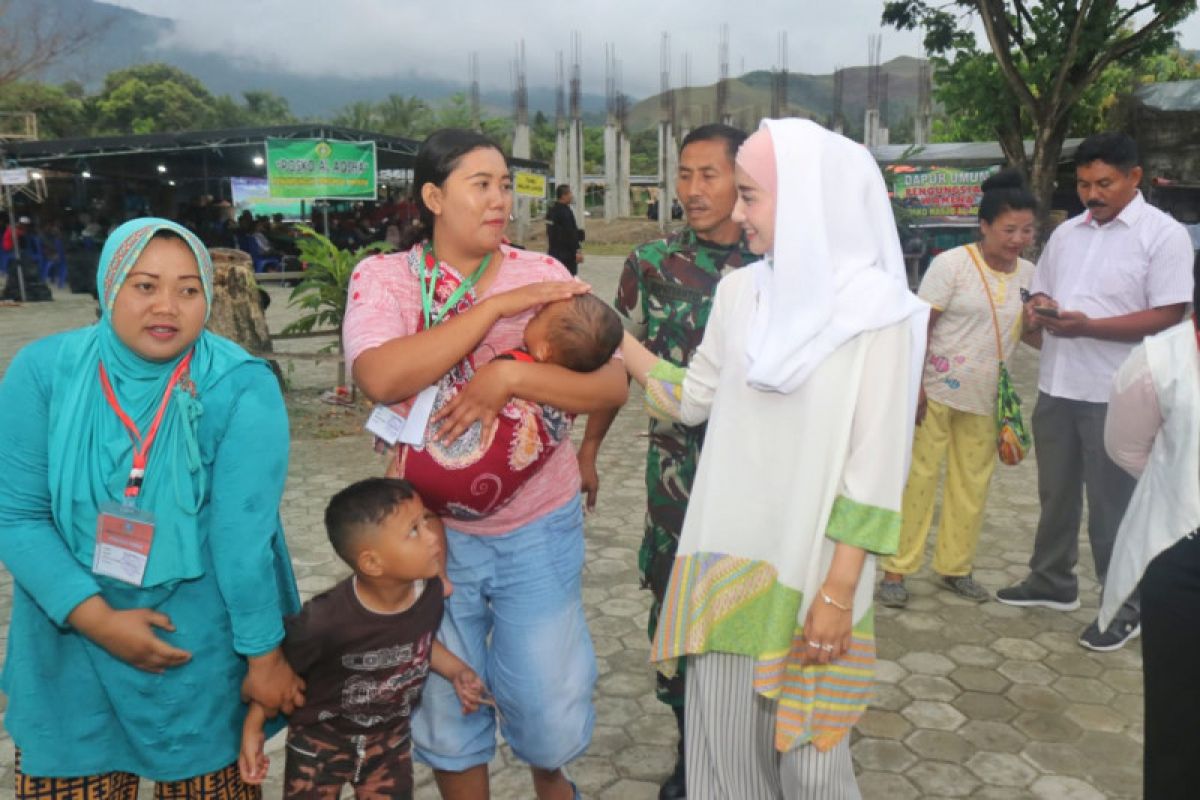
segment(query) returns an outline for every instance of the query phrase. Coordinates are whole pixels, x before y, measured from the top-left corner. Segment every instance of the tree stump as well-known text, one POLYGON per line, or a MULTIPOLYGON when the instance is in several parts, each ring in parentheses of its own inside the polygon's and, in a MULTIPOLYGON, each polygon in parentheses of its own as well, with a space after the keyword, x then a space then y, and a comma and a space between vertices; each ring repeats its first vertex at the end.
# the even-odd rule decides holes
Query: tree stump
POLYGON ((272 352, 272 344, 260 298, 259 288, 253 277, 252 261, 249 255, 238 250, 222 248, 211 248, 210 252, 214 266, 213 298, 208 327, 211 331, 234 341, 253 354, 263 354, 272 352))

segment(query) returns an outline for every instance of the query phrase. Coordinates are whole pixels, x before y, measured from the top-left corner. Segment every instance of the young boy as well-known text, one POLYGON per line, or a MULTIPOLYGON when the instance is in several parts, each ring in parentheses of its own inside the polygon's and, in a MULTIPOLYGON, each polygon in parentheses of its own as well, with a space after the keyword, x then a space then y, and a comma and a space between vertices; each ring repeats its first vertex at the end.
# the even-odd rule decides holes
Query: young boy
MULTIPOLYGON (((400 446, 388 474, 408 479, 417 487, 428 506, 439 514, 465 520, 487 516, 505 505, 534 474, 569 433, 573 417, 554 407, 513 398, 501 410, 493 427, 485 432, 478 423, 449 444, 437 439, 440 423, 436 412, 422 447, 400 446)), ((617 313, 594 295, 585 294, 545 305, 525 326, 523 349, 503 352, 496 357, 553 364, 579 372, 591 372, 609 362, 621 341, 624 331, 617 313)), ((439 412, 458 395, 455 387, 443 386, 433 407, 439 412)))
MULTIPOLYGON (((486 693, 481 680, 468 666, 434 639, 443 615, 443 587, 438 575, 444 565, 444 535, 440 520, 426 509, 408 481, 377 477, 355 483, 333 496, 325 512, 325 524, 333 548, 355 573, 305 604, 298 614, 285 620, 284 652, 293 669, 306 680, 306 703, 289 718, 284 798, 337 798, 344 784, 351 783, 358 798, 411 798, 413 782, 409 725, 429 669, 452 682, 466 714, 475 711, 486 693)), ((239 764, 243 780, 257 785, 265 778, 269 763, 263 752, 265 713, 259 705, 252 704, 245 720, 239 764)))

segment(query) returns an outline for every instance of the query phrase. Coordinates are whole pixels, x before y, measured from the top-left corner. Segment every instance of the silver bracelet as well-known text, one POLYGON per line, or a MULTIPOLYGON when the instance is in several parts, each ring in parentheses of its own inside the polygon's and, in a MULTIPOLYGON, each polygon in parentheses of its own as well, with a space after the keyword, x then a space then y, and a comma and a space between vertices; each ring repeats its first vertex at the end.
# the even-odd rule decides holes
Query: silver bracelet
POLYGON ((822 589, 819 592, 822 599, 827 605, 831 605, 840 610, 849 612, 852 611, 852 606, 843 605, 837 602, 822 589))

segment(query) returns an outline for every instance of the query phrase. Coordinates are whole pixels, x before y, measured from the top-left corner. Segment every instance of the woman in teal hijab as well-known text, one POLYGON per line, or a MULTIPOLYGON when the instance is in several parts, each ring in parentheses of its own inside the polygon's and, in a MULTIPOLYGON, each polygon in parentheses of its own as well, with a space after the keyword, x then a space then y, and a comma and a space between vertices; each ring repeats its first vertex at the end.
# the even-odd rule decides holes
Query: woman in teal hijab
POLYGON ((2 686, 9 700, 4 722, 18 749, 17 797, 59 797, 66 778, 86 778, 82 797, 135 798, 139 776, 169 784, 165 796, 220 799, 258 797, 258 790, 240 783, 235 765, 244 710, 241 693, 287 713, 304 688, 281 656, 282 616, 297 611, 298 600, 278 514, 287 469, 288 425, 281 394, 268 366, 229 341, 204 330, 212 297, 212 265, 206 249, 189 231, 167 220, 146 218, 125 223, 107 239, 97 274, 102 318, 94 325, 41 339, 18 353, 0 385, 0 450, 7 466, 0 484, 0 558, 15 578, 12 614, 2 686))

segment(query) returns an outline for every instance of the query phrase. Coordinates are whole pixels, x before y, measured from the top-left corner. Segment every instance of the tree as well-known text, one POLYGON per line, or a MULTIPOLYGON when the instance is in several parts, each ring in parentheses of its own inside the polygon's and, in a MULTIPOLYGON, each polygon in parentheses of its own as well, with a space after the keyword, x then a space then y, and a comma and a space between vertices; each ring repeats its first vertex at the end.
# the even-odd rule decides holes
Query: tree
POLYGON ((347 105, 334 115, 331 121, 333 125, 360 130, 373 131, 378 129, 380 121, 376 106, 368 101, 357 101, 347 105))
POLYGON ((266 90, 249 90, 242 93, 245 103, 243 124, 255 126, 260 126, 290 124, 296 121, 290 110, 290 106, 287 99, 273 92, 266 90))
POLYGON ((889 0, 884 4, 883 23, 902 29, 924 28, 926 50, 941 60, 941 76, 956 75, 956 86, 943 90, 938 97, 952 117, 968 115, 967 121, 991 126, 1009 162, 1025 171, 1046 215, 1053 190, 1057 164, 1076 109, 1112 64, 1129 66, 1140 59, 1167 51, 1176 41, 1172 28, 1195 10, 1197 0, 1138 0, 1123 7, 1115 0, 1049 0, 1036 4, 1022 0, 948 0, 941 6, 925 0, 889 0), (992 54, 982 53, 969 26, 976 17, 982 22, 992 54), (1032 131, 1033 153, 1027 158, 1023 141, 1026 131, 1032 131))
POLYGON ((82 99, 73 96, 63 88, 36 82, 13 82, 0 87, 0 110, 7 111, 34 112, 37 116, 39 137, 45 139, 64 138, 87 135, 90 129, 82 99))
POLYGON ((402 137, 421 138, 432 129, 432 113, 430 107, 424 100, 412 95, 406 98, 398 94, 390 94, 387 98, 379 103, 377 109, 380 132, 402 137))
POLYGON ((464 92, 457 92, 446 98, 436 112, 436 128, 443 128, 448 127, 470 129, 474 126, 470 105, 464 92))
POLYGON ((160 63, 149 63, 111 72, 106 77, 101 91, 94 99, 98 127, 105 132, 142 134, 166 130, 194 130, 209 127, 214 123, 216 101, 197 78, 175 67, 160 63))

